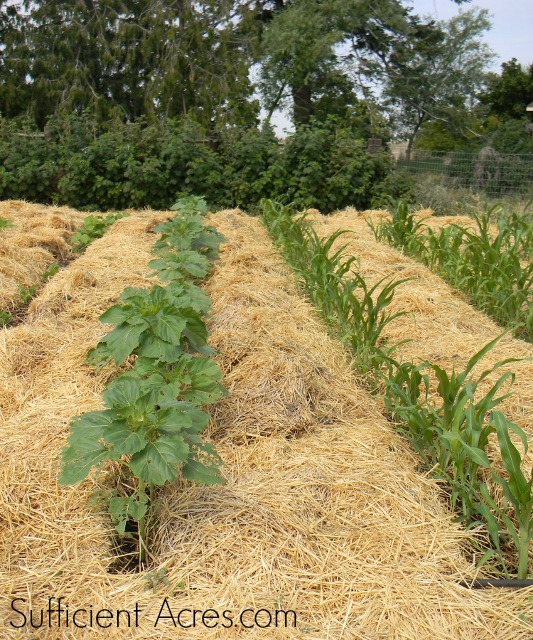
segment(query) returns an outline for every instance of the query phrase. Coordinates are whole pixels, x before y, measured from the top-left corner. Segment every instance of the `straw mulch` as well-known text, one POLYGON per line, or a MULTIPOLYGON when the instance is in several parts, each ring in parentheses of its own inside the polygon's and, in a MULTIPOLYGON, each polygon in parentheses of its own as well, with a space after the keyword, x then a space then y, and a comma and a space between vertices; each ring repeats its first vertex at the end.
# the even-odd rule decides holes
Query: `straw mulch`
MULTIPOLYGON (((462 370, 470 358, 486 344, 503 333, 504 329, 468 303, 465 296, 452 288, 427 268, 388 245, 376 241, 365 219, 370 218, 376 223, 383 212, 369 212, 359 213, 352 208, 327 217, 314 214, 311 218, 318 233, 326 236, 341 228, 353 233, 341 237, 336 245, 349 243, 345 253, 357 256, 361 272, 368 284, 372 285, 382 278, 413 278, 398 287, 389 309, 393 312, 403 311, 407 314, 396 319, 385 328, 385 336, 394 345, 406 339, 396 352, 402 361, 429 361, 449 370, 462 370)), ((496 371, 480 389, 485 389, 507 369, 516 372, 516 380, 512 388, 514 394, 500 406, 506 415, 522 427, 533 439, 533 361, 512 363, 496 371)), ((474 371, 480 373, 497 362, 509 358, 528 358, 533 356, 533 345, 507 335, 485 357, 474 371)))
MULTIPOLYGON (((415 212, 415 217, 422 221, 428 227, 436 233, 445 226, 454 225, 467 229, 471 232, 478 233, 479 228, 474 218, 468 215, 435 215, 432 209, 428 208, 424 208, 415 212)), ((498 225, 494 222, 489 224, 489 233, 493 238, 497 236, 499 232, 498 225)), ((376 215, 378 211, 373 211, 371 215, 376 215)))
POLYGON ((12 313, 21 306, 19 287, 24 286, 28 287, 41 282, 42 274, 55 260, 61 264, 73 257, 68 241, 71 236, 81 225, 86 214, 64 207, 50 207, 18 201, 1 201, 0 206, 0 217, 11 220, 15 226, 4 229, 0 234, 0 310, 12 313))
MULTIPOLYGON (((151 594, 142 576, 109 574, 113 560, 109 540, 110 525, 105 515, 89 511, 87 500, 97 483, 91 480, 78 487, 57 487, 55 457, 65 441, 71 416, 101 406, 100 394, 109 370, 96 375, 83 365, 84 352, 104 333, 96 317, 126 285, 149 284, 145 276, 150 239, 139 218, 122 220, 64 272, 81 267, 92 273, 96 285, 84 287, 63 306, 37 306, 31 327, 34 343, 21 327, 3 334, 0 364, 8 363, 13 381, 20 375, 12 370, 19 363, 32 382, 2 427, 2 444, 7 453, 0 481, 1 555, 6 565, 0 573, 0 596, 6 609, 14 596, 31 600, 35 609, 46 606, 48 597, 63 596, 70 608, 132 609, 137 602, 142 612, 139 629, 38 630, 35 636, 47 640, 74 638, 297 638, 382 640, 467 639, 525 640, 531 638, 533 623, 519 617, 533 614, 528 592, 469 591, 457 586, 458 579, 475 575, 462 552, 467 536, 452 523, 434 484, 416 472, 414 457, 381 416, 374 400, 358 388, 339 344, 327 336, 312 310, 297 293, 291 278, 257 220, 233 210, 212 215, 211 220, 229 239, 207 288, 213 299, 212 344, 223 352, 219 358, 230 393, 214 410, 210 432, 225 463, 226 485, 213 487, 171 486, 162 491, 151 548, 155 567, 166 566, 170 584, 151 594), (169 619, 153 627, 165 596, 175 612, 184 608, 230 610, 236 615, 245 608, 292 609, 298 613, 298 629, 175 629, 169 619)), ((8 614, 1 611, 3 638, 21 637, 7 626, 8 614)), ((98 481, 111 486, 111 470, 98 481)))

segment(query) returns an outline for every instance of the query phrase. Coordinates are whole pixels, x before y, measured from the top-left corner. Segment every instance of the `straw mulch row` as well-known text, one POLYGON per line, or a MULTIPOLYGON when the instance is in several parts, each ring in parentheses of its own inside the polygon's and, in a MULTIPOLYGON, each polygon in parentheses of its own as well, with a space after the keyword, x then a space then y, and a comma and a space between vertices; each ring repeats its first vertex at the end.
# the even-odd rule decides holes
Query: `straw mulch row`
POLYGON ((70 237, 82 224, 86 214, 64 207, 50 207, 18 201, 2 201, 0 205, 0 216, 13 222, 15 226, 6 228, 0 232, 0 311, 14 313, 21 305, 19 286, 29 287, 40 282, 42 274, 54 261, 62 263, 73 257, 69 243, 70 237))
MULTIPOLYGON (((27 398, 20 397, 1 429, 5 463, 0 480, 0 554, 6 565, 0 573, 0 596, 6 609, 14 596, 31 600, 35 609, 46 606, 48 597, 63 596, 70 608, 142 609, 138 629, 39 629, 34 635, 45 640, 99 638, 317 638, 374 640, 477 639, 525 640, 531 637, 533 623, 519 617, 533 614, 528 592, 468 591, 457 585, 458 580, 475 574, 461 551, 467 540, 441 504, 436 486, 415 471, 416 459, 383 419, 374 400, 358 387, 339 343, 329 338, 311 308, 296 291, 291 277, 258 221, 233 210, 212 215, 210 220, 228 239, 207 289, 213 298, 212 344, 222 352, 219 358, 231 395, 216 406, 209 432, 225 462, 225 486, 197 487, 179 483, 162 491, 151 548, 155 567, 165 565, 170 582, 153 595, 142 576, 109 574, 113 562, 107 517, 90 511, 86 502, 96 483, 91 480, 79 487, 57 488, 54 458, 64 444, 71 415, 99 407, 101 391, 109 371, 96 375, 83 365, 84 353, 104 333, 96 318, 126 286, 144 284, 150 242, 140 217, 121 220, 64 273, 79 267, 94 275, 94 285, 71 290, 70 299, 59 307, 46 297, 37 302, 30 336, 22 327, 3 333, 0 366, 9 368, 11 380, 27 376, 27 398), (153 626, 165 596, 175 613, 184 608, 230 610, 236 615, 245 608, 292 609, 298 613, 298 629, 175 628, 169 619, 153 626)), ((2 638, 21 637, 7 626, 7 613, 1 611, 2 638)), ((111 473, 99 482, 112 483, 111 473)))
MULTIPOLYGON (((477 229, 477 225, 474 219, 467 215, 449 215, 447 216, 435 215, 432 209, 425 208, 416 212, 415 217, 423 221, 426 226, 430 227, 434 232, 445 226, 456 225, 475 231, 477 229)), ((489 229, 496 235, 498 231, 497 225, 491 224, 489 229)))
MULTIPOLYGON (((407 314, 396 319, 387 326, 384 333, 392 345, 407 340, 396 353, 401 360, 417 362, 427 360, 449 370, 462 370, 470 358, 486 344, 503 333, 504 329, 469 304, 464 295, 452 288, 426 267, 386 244, 377 242, 366 220, 371 219, 375 225, 384 212, 358 212, 352 208, 326 217, 314 212, 310 218, 320 236, 327 236, 339 229, 345 229, 352 233, 341 236, 335 246, 348 243, 346 253, 357 257, 361 273, 370 286, 385 277, 398 279, 413 278, 398 287, 389 309, 393 312, 403 311, 407 314)), ((500 405, 507 416, 518 424, 533 438, 533 361, 512 363, 496 371, 480 389, 485 389, 507 369, 516 372, 516 380, 512 388, 514 394, 500 405)), ((480 373, 497 362, 509 358, 528 358, 533 356, 533 345, 507 335, 488 353, 474 371, 480 373)))

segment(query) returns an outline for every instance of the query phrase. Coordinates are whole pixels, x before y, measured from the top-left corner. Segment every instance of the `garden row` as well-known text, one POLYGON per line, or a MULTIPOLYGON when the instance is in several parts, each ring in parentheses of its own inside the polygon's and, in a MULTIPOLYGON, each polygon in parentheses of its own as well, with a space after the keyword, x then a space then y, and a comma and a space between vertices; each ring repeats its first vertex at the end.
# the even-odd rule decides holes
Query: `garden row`
MULTIPOLYGON (((197 615, 195 631, 203 637, 224 640, 238 634, 239 613, 245 609, 244 623, 254 623, 252 608, 262 609, 257 621, 264 626, 277 609, 297 611, 297 628, 279 626, 247 628, 247 637, 283 640, 299 637, 405 638, 479 640, 530 640, 531 606, 527 592, 471 591, 459 585, 476 577, 475 565, 463 552, 474 535, 452 522, 435 483, 416 470, 416 457, 380 413, 376 399, 358 385, 339 341, 330 337, 310 304, 297 292, 292 275, 274 248, 259 220, 234 210, 210 215, 208 221, 227 238, 210 279, 202 286, 214 302, 209 322, 210 344, 221 352, 216 357, 230 393, 212 407, 208 433, 224 463, 225 484, 206 487, 180 478, 159 488, 149 517, 158 523, 151 530, 148 573, 116 573, 109 513, 87 504, 94 490, 116 490, 118 468, 113 460, 78 486, 57 486, 56 459, 65 440, 71 415, 102 409, 102 388, 125 369, 111 362, 98 371, 84 363, 88 349, 102 339, 103 325, 96 319, 116 302, 125 285, 146 288, 158 280, 148 278, 153 225, 169 219, 168 212, 132 212, 56 276, 34 300, 35 311, 27 323, 4 332, 0 357, 1 403, 5 417, 1 431, 2 445, 9 452, 0 479, 1 556, 8 560, 0 576, 0 623, 3 637, 17 639, 22 631, 9 626, 22 620, 9 606, 14 597, 23 612, 45 610, 51 593, 71 612, 82 608, 77 621, 88 623, 89 611, 140 609, 138 624, 132 611, 131 622, 139 636, 149 640, 177 635, 171 617, 155 623, 165 597, 175 617, 182 609, 181 622, 192 625, 192 609, 212 612, 208 629, 197 615), (226 619, 215 620, 212 610, 228 609, 233 625, 226 619)), ((94 624, 89 634, 96 639, 122 638, 128 619, 125 612, 117 629, 115 616, 107 629, 94 624)), ((57 640, 57 625, 32 629, 44 640, 57 640)), ((82 639, 90 630, 70 627, 71 636, 82 639)))
POLYGON ((366 376, 372 390, 383 392, 387 412, 420 455, 425 467, 447 483, 452 507, 466 527, 483 525, 493 544, 479 564, 495 558, 507 576, 511 565, 516 567, 519 578, 527 578, 529 545, 533 535, 533 476, 529 481, 521 470, 522 456, 510 437, 510 431, 519 437, 525 454, 528 448, 527 436, 522 429, 495 408, 508 394, 498 395, 503 385, 515 377, 508 371, 500 375, 487 393, 480 397, 479 384, 510 360, 499 361, 476 378, 472 376, 473 369, 501 338, 496 338, 471 357, 463 371, 448 373, 437 365, 426 362, 419 364, 396 361, 393 356, 397 345, 388 345, 382 340, 385 327, 405 312, 391 313, 388 308, 394 296, 394 290, 406 280, 389 281, 386 285, 381 280, 369 288, 362 275, 352 269, 356 258, 344 255, 345 246, 332 252, 332 246, 343 233, 340 229, 323 241, 305 217, 295 217, 290 208, 265 200, 262 208, 265 222, 289 263, 298 273, 311 299, 317 306, 328 325, 351 351, 357 370, 366 376), (489 440, 492 433, 496 434, 505 471, 503 476, 489 455, 489 440), (487 483, 487 475, 503 492, 503 502, 494 499, 487 483), (430 372, 438 379, 437 398, 430 397, 430 372), (519 560, 510 560, 504 549, 510 540, 519 560))
POLYGON ((513 213, 499 216, 495 231, 490 223, 493 210, 474 216, 475 228, 452 224, 434 229, 426 225, 424 220, 418 219, 405 203, 400 203, 392 213, 392 218, 383 218, 380 223, 372 227, 376 240, 388 242, 393 247, 399 248, 437 273, 452 286, 465 293, 475 306, 492 317, 503 326, 512 328, 517 336, 529 342, 533 342, 533 264, 531 260, 533 253, 533 223, 526 211, 523 215, 513 213))
POLYGON ((92 241, 102 236, 109 226, 125 214, 110 214, 106 216, 86 216, 70 210, 58 209, 56 214, 47 212, 44 216, 38 214, 43 212, 43 207, 21 203, 8 203, 1 208, 7 212, 6 217, 0 217, 0 242, 0 280, 2 287, 0 298, 0 326, 11 326, 24 320, 26 310, 39 291, 60 269, 80 255, 92 241), (34 215, 27 216, 28 210, 34 215))
POLYGON ((117 325, 88 355, 88 362, 100 368, 113 360, 118 367, 124 365, 130 356, 136 356, 133 366, 112 381, 103 393, 105 409, 82 414, 73 420, 68 444, 64 450, 60 484, 72 484, 85 480, 93 467, 99 468, 107 461, 113 460, 118 468, 117 487, 104 496, 118 533, 124 534, 130 520, 138 524, 139 546, 139 567, 146 562, 146 519, 156 488, 176 480, 178 468, 185 479, 205 484, 219 483, 222 479, 218 469, 221 461, 212 445, 203 441, 200 434, 208 424, 209 415, 199 407, 213 403, 222 398, 221 372, 209 355, 213 353, 207 343, 207 328, 204 318, 211 301, 196 284, 208 274, 211 261, 217 257, 222 236, 211 227, 203 225, 202 215, 207 211, 205 202, 194 198, 178 202, 174 207, 179 212, 173 219, 155 227, 153 231, 162 235, 152 249, 156 257, 148 264, 165 286, 154 284, 151 289, 127 288, 122 294, 120 303, 109 308, 100 318, 101 322, 117 325))

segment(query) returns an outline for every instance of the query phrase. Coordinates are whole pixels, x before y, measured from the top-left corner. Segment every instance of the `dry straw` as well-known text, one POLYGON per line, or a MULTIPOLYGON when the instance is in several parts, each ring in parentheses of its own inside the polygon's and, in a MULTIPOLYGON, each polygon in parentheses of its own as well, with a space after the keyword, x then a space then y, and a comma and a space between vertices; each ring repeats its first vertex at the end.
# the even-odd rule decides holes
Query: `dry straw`
POLYGON ((72 255, 68 241, 70 237, 81 225, 86 214, 64 207, 50 207, 18 201, 0 201, 0 217, 10 220, 15 226, 4 229, 0 234, 0 311, 12 312, 22 305, 19 290, 20 285, 27 287, 40 283, 42 274, 54 261, 63 262, 69 259, 72 255))
MULTIPOLYGON (((357 257, 361 273, 370 285, 387 276, 391 278, 414 278, 397 288, 393 302, 390 307, 392 312, 405 310, 406 314, 388 325, 384 332, 392 344, 408 340, 399 347, 397 354, 404 361, 430 361, 446 369, 462 369, 473 354, 505 330, 470 305, 462 294, 453 289, 427 268, 388 245, 376 241, 367 223, 369 218, 375 223, 386 213, 373 211, 360 213, 351 208, 327 217, 315 214, 311 217, 319 234, 325 236, 340 228, 350 231, 349 235, 342 236, 336 245, 349 242, 346 252, 357 257)), ((495 372, 479 390, 485 389, 507 369, 516 373, 513 395, 502 404, 502 408, 508 417, 520 425, 533 439, 533 361, 512 363, 495 372)), ((500 341, 477 366, 474 373, 490 368, 495 362, 510 358, 528 358, 533 356, 533 345, 508 335, 500 341)))
MULTIPOLYGON (((84 353, 104 332, 96 317, 128 285, 148 286, 146 265, 151 238, 144 232, 156 215, 150 212, 119 222, 81 258, 50 282, 34 306, 31 325, 2 332, 0 368, 8 371, 7 383, 18 381, 17 395, 2 428, 3 468, 0 480, 1 556, 5 563, 0 579, 0 596, 6 609, 14 596, 31 599, 35 609, 46 605, 45 598, 62 595, 70 606, 132 610, 136 602, 142 610, 139 629, 38 630, 34 636, 44 640, 103 638, 203 638, 295 638, 382 640, 476 639, 530 640, 533 624, 519 617, 533 614, 528 592, 467 591, 456 582, 475 573, 462 552, 468 536, 459 530, 440 501, 436 486, 416 472, 414 457, 381 416, 375 401, 358 387, 339 343, 329 338, 311 308, 303 301, 259 222, 233 210, 213 215, 210 220, 228 239, 208 288, 213 299, 212 344, 222 351, 220 360, 231 395, 217 406, 209 432, 225 462, 226 485, 217 487, 170 486, 162 493, 153 543, 154 568, 165 566, 171 583, 154 594, 146 590, 143 576, 109 574, 113 559, 106 515, 89 511, 86 503, 95 483, 89 480, 80 487, 57 488, 54 458, 64 444, 71 415, 99 407, 101 391, 111 368, 97 375, 83 365, 84 353), (293 609, 298 613, 298 629, 175 629, 169 621, 153 627, 165 595, 175 612, 183 608, 230 610, 236 615, 244 608, 293 609), (90 272, 94 283, 76 287, 73 273, 90 272)), ((1 638, 20 638, 6 627, 1 638)), ((103 483, 112 484, 111 471, 103 483)))

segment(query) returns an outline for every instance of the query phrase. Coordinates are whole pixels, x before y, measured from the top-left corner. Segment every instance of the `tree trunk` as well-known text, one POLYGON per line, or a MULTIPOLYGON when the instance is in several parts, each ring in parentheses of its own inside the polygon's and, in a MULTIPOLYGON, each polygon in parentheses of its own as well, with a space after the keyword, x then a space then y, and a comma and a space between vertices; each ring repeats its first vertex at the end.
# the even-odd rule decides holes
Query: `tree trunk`
POLYGON ((306 84, 298 86, 292 88, 293 106, 293 118, 295 126, 309 124, 313 109, 312 108, 312 94, 311 85, 306 84))
POLYGON ((423 113, 419 118, 411 134, 408 139, 408 144, 406 150, 405 158, 408 163, 410 161, 411 157, 412 148, 418 132, 425 119, 423 113))

